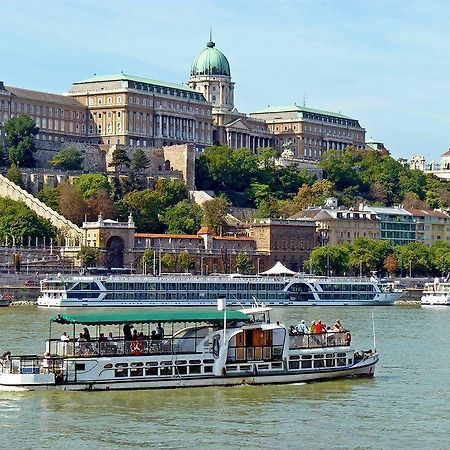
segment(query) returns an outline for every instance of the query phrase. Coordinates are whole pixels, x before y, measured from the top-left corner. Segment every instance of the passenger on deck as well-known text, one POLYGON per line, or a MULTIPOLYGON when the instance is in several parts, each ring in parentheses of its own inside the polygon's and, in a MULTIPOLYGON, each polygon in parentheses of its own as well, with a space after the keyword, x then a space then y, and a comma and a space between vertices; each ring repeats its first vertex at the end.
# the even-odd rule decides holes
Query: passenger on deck
POLYGON ((51 357, 49 352, 45 352, 41 364, 41 372, 45 374, 50 373, 52 368, 52 362, 51 357))
POLYGON ((127 324, 125 324, 123 328, 124 339, 127 340, 132 340, 132 333, 131 329, 133 328, 133 325, 127 324))
POLYGON ((301 320, 301 321, 296 327, 297 333, 302 335, 307 334, 308 334, 308 328, 305 323, 305 320, 301 320))
POLYGON ((155 332, 156 330, 156 334, 158 337, 158 339, 162 340, 164 337, 164 330, 161 325, 161 323, 158 323, 155 332))
POLYGON ((99 337, 98 341, 99 339, 99 342, 106 342, 107 340, 107 339, 104 335, 104 333, 100 333, 99 337))
POLYGON ((326 328, 324 324, 319 320, 317 324, 316 323, 316 328, 315 332, 320 334, 324 333, 326 328))
POLYGON ((107 335, 107 340, 108 342, 112 342, 114 340, 112 332, 109 332, 108 337, 107 335))
POLYGON ((133 340, 137 340, 138 338, 138 333, 136 329, 134 329, 132 334, 132 338, 133 340))
POLYGON ((334 325, 333 331, 338 332, 343 332, 344 330, 344 329, 341 323, 340 319, 337 319, 334 325))
POLYGON ((62 341, 66 341, 64 342, 70 341, 70 339, 66 332, 64 331, 61 336, 60 339, 62 341))
POLYGON ((314 321, 312 321, 310 326, 309 329, 309 333, 311 334, 315 334, 316 332, 316 322, 314 321))
POLYGON ((296 328, 295 329, 294 325, 290 325, 289 328, 289 334, 292 335, 296 335, 298 334, 296 328))
POLYGON ((89 342, 91 339, 90 334, 87 328, 85 326, 83 329, 83 337, 85 340, 85 341, 89 342))
POLYGON ((153 330, 152 329, 150 339, 153 340, 157 340, 158 338, 156 334, 156 332, 157 331, 153 330))

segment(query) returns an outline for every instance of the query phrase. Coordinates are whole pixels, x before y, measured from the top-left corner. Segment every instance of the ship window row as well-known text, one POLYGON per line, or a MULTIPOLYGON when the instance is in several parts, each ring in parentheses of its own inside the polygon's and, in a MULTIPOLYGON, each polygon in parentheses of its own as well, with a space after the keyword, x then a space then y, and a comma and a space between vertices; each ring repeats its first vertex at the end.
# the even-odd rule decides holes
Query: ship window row
MULTIPOLYGON (((214 291, 216 292, 133 292, 127 291, 129 292, 111 292, 105 295, 105 300, 122 300, 126 299, 131 300, 198 300, 217 300, 217 298, 222 296, 230 300, 245 300, 253 298, 255 295, 261 301, 266 300, 285 299, 287 295, 283 292, 273 292, 275 293, 260 292, 256 293, 251 291, 243 292, 235 292, 237 293, 214 291)), ((97 298, 97 294, 95 294, 95 298, 97 298)), ((83 297, 87 297, 85 294, 83 297)))
POLYGON ((336 292, 342 291, 347 292, 351 292, 355 291, 360 292, 365 292, 369 291, 370 292, 374 291, 374 285, 372 284, 319 284, 323 291, 331 291, 336 292))
POLYGON ((255 291, 279 291, 283 289, 285 285, 281 283, 251 283, 247 282, 237 283, 166 283, 143 283, 135 282, 131 283, 111 282, 106 282, 105 286, 107 290, 122 291, 120 290, 149 291, 163 290, 170 291, 212 291, 246 291, 250 290, 255 291))
MULTIPOLYGON (((291 356, 289 362, 289 369, 311 369, 339 367, 344 367, 347 363, 346 353, 339 353, 337 354, 332 353, 328 354, 304 355, 300 357, 296 355, 291 356)), ((349 365, 353 363, 353 358, 349 358, 348 363, 349 365)))
MULTIPOLYGON (((145 367, 143 362, 130 363, 129 367, 127 363, 119 363, 115 365, 114 374, 116 378, 134 377, 155 376, 155 377, 162 376, 196 375, 202 374, 211 374, 213 371, 213 366, 214 360, 203 360, 203 365, 201 360, 195 360, 159 361, 161 362, 154 361, 146 362, 145 367)), ((111 365, 107 364, 104 368, 109 369, 111 365)))

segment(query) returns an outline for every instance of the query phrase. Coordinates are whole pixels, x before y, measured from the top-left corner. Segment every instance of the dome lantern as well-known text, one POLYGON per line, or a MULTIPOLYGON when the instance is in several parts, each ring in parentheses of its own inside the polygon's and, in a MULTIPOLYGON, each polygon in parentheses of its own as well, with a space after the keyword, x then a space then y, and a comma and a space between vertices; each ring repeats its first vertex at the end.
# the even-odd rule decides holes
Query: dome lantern
POLYGON ((229 63, 227 59, 223 53, 215 47, 215 43, 211 40, 206 44, 206 48, 195 58, 191 68, 191 76, 196 77, 194 76, 212 75, 225 76, 230 77, 231 73, 229 63))

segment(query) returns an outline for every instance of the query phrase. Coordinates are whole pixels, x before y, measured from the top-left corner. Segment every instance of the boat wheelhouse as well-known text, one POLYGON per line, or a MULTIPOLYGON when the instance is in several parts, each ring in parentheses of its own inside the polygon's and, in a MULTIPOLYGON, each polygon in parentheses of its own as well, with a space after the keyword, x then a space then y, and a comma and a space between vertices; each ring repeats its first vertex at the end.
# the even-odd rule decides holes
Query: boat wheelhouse
POLYGON ((215 306, 217 298, 225 298, 228 305, 243 306, 251 306, 256 302, 271 306, 289 305, 293 306, 322 305, 327 306, 392 305, 404 292, 384 284, 375 278, 334 278, 303 276, 251 276, 235 275, 196 276, 188 274, 180 275, 146 276, 116 276, 102 277, 96 276, 52 277, 41 280, 41 293, 38 299, 38 306, 61 307, 93 306, 97 307, 150 306, 162 307, 173 306, 215 306))
POLYGON ((436 278, 433 283, 425 283, 423 292, 421 298, 421 305, 426 307, 427 306, 450 306, 450 282, 446 281, 440 282, 439 278, 436 278))
POLYGON ((59 315, 51 319, 50 335, 44 356, 7 355, 0 365, 0 390, 25 390, 48 389, 77 390, 139 389, 204 386, 226 386, 244 384, 263 384, 303 382, 349 377, 372 377, 378 358, 376 351, 357 352, 351 344, 348 333, 328 333, 305 335, 290 335, 286 325, 270 322, 270 308, 261 307, 238 311, 197 310, 145 311, 118 313, 71 315, 59 315), (72 328, 73 336, 83 327, 90 327, 94 336, 88 340, 64 340, 51 338, 56 324, 72 328), (102 338, 114 327, 133 326, 140 330, 136 337, 126 338, 118 332, 113 332, 113 338, 109 340, 102 338), (164 331, 156 338, 151 339, 150 327, 161 323, 164 331))

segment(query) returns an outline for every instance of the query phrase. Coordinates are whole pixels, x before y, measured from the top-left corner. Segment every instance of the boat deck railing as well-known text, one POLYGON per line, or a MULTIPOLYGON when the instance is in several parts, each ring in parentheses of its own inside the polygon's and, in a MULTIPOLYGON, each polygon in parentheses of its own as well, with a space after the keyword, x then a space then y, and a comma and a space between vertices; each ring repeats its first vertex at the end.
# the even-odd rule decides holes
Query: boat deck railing
POLYGON ((319 348, 323 347, 346 346, 350 345, 351 339, 350 333, 346 331, 347 332, 332 332, 308 334, 290 334, 289 337, 290 340, 289 349, 298 349, 319 348))
POLYGON ((111 341, 101 341, 97 339, 93 339, 90 341, 71 341, 51 340, 47 341, 47 349, 51 355, 66 357, 118 356, 132 356, 166 354, 185 354, 196 353, 198 345, 204 340, 204 337, 185 337, 179 338, 169 336, 166 338, 156 340, 152 339, 144 339, 128 340, 117 338, 111 341))
POLYGON ((62 372, 64 359, 60 357, 41 356, 31 355, 23 355, 19 356, 12 356, 7 359, 0 360, 0 373, 7 374, 57 374, 62 372))

